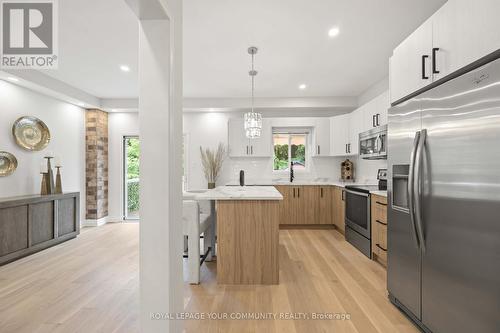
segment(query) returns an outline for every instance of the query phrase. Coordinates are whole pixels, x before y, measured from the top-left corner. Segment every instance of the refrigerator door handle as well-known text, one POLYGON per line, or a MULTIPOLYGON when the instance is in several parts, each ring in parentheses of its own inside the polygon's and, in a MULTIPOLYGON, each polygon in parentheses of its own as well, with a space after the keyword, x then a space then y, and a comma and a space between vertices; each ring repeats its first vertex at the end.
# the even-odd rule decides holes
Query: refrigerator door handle
POLYGON ((424 154, 427 135, 426 129, 421 130, 419 143, 417 148, 417 152, 415 158, 415 169, 414 174, 415 174, 413 187, 415 207, 415 218, 417 234, 420 241, 420 246, 423 253, 425 253, 425 242, 422 218, 421 193, 422 186, 421 173, 421 167, 423 163, 423 154, 424 154))
POLYGON ((412 231, 414 236, 412 237, 415 241, 417 249, 420 249, 420 241, 417 230, 415 218, 415 210, 414 206, 415 202, 414 193, 414 179, 415 171, 414 173, 415 166, 415 162, 417 151, 418 144, 420 140, 420 131, 415 133, 415 137, 412 149, 410 156, 410 161, 409 170, 407 192, 408 190, 408 206, 411 224, 412 231))

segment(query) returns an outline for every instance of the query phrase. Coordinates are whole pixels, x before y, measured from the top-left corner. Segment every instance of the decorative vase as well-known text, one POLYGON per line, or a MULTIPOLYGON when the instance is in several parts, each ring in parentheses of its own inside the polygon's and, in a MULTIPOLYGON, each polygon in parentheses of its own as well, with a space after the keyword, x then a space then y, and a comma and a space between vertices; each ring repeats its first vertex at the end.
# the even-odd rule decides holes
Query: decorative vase
POLYGON ((42 177, 41 185, 41 189, 40 194, 42 195, 46 195, 50 194, 46 191, 48 191, 48 173, 41 173, 42 177))
POLYGON ((56 176, 55 193, 57 194, 61 194, 63 193, 62 188, 62 183, 60 169, 61 168, 60 166, 56 166, 57 172, 56 176))
POLYGON ((213 189, 217 186, 215 186, 215 182, 209 182, 208 185, 208 189, 213 189))
POLYGON ((54 194, 55 190, 54 189, 55 185, 54 184, 54 178, 53 171, 51 165, 51 159, 54 157, 48 156, 44 158, 48 159, 47 160, 47 177, 48 175, 47 184, 47 194, 54 194))

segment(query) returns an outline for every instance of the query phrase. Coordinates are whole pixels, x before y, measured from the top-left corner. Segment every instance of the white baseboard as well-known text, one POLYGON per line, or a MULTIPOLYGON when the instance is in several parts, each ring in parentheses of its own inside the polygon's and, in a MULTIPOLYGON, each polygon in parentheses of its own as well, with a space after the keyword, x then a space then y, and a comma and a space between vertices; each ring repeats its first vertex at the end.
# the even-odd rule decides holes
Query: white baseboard
POLYGON ((107 223, 109 217, 104 217, 100 219, 88 219, 84 220, 81 224, 81 227, 96 227, 101 226, 107 223))
POLYGON ((107 219, 107 223, 124 222, 123 217, 118 217, 108 216, 107 219))

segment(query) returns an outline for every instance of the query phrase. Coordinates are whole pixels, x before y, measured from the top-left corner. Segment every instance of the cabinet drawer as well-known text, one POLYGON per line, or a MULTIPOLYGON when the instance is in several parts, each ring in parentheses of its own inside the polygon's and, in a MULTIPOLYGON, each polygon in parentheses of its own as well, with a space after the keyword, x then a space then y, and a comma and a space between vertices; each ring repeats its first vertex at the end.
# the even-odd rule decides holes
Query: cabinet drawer
POLYGON ((372 247, 373 259, 385 266, 387 265, 387 198, 382 196, 372 195, 371 208, 372 218, 371 216, 372 224, 372 247))

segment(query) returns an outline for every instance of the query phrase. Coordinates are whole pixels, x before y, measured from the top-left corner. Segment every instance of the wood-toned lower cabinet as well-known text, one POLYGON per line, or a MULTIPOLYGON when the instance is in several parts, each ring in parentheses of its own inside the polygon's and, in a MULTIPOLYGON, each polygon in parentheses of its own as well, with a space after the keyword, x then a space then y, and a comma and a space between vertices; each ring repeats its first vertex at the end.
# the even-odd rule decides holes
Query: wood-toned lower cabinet
POLYGON ((334 186, 316 186, 312 185, 304 186, 283 185, 274 187, 284 196, 283 200, 280 204, 280 225, 314 225, 333 224, 333 203, 334 186))
POLYGON ((280 214, 280 225, 287 224, 294 224, 294 210, 293 206, 294 202, 292 187, 293 186, 284 185, 275 187, 282 195, 284 199, 280 202, 280 206, 279 210, 280 214))
POLYGON ((387 198, 382 196, 375 195, 371 195, 371 217, 372 239, 372 258, 380 263, 384 266, 387 266, 387 198))
POLYGON ((333 190, 333 220, 336 227, 342 234, 345 234, 345 198, 344 189, 340 187, 335 186, 333 190))
POLYGON ((334 216, 334 200, 335 186, 320 186, 317 188, 319 200, 318 223, 324 225, 335 225, 334 216))
POLYGON ((298 186, 297 189, 296 198, 298 210, 297 212, 298 220, 296 224, 303 224, 310 225, 319 224, 319 187, 317 186, 298 186))

